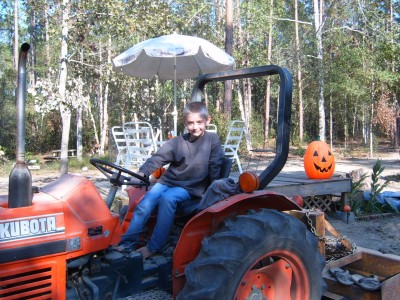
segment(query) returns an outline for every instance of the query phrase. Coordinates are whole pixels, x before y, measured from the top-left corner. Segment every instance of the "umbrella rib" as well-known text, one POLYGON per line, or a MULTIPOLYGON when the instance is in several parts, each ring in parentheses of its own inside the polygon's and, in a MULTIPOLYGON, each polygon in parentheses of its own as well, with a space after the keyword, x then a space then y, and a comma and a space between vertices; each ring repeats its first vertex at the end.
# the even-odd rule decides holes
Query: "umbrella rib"
POLYGON ((160 58, 157 68, 158 71, 157 71, 156 75, 159 77, 160 66, 162 62, 163 58, 161 56, 161 60, 160 58))
POLYGON ((204 73, 203 72, 202 67, 201 69, 200 65, 197 60, 196 56, 193 56, 194 59, 197 65, 199 70, 200 70, 199 74, 196 75, 198 76, 200 74, 204 73))

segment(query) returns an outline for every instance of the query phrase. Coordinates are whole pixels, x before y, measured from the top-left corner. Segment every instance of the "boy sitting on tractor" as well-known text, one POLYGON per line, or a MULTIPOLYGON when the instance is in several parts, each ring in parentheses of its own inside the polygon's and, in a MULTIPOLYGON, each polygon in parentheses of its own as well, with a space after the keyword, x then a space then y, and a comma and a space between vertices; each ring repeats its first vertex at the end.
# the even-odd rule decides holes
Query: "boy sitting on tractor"
MULTIPOLYGON (((167 242, 169 234, 174 222, 174 217, 178 203, 190 200, 199 200, 211 183, 220 178, 220 170, 224 155, 224 152, 217 134, 205 130, 211 119, 207 108, 202 102, 190 102, 183 110, 184 124, 189 132, 169 140, 150 158, 139 168, 138 174, 146 178, 156 170, 168 164, 168 168, 151 189, 143 198, 136 207, 129 228, 123 236, 118 249, 123 250, 133 243, 138 241, 147 221, 156 207, 158 207, 158 214, 156 224, 152 235, 147 245, 136 251, 142 254, 144 259, 163 249, 167 242)), ((135 177, 130 181, 139 181, 135 177)))

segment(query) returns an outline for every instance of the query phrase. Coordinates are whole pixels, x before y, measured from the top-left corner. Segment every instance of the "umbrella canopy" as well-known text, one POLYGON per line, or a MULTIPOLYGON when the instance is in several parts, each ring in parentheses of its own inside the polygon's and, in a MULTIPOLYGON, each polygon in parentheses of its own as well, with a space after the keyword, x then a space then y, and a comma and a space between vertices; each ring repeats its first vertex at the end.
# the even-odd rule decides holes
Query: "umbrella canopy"
POLYGON ((225 52, 213 44, 203 39, 197 37, 175 34, 162 36, 144 41, 130 48, 113 59, 113 66, 115 71, 123 73, 130 76, 150 79, 156 76, 162 80, 174 80, 174 129, 176 134, 177 121, 176 104, 176 80, 194 78, 201 74, 218 72, 232 69, 234 65, 234 59, 225 52))

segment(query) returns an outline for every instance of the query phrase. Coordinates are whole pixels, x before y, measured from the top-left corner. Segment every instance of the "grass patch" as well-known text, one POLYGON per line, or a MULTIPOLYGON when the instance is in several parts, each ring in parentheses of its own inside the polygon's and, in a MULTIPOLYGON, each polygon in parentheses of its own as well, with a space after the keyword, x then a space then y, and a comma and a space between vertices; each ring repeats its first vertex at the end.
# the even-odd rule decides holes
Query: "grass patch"
MULTIPOLYGON (((70 158, 68 162, 68 170, 73 173, 82 171, 82 168, 87 168, 90 170, 97 170, 90 162, 91 157, 87 156, 82 158, 82 160, 75 158, 70 158)), ((42 172, 51 172, 58 173, 60 169, 60 161, 56 161, 44 162, 37 158, 34 159, 38 162, 31 165, 39 165, 41 169, 37 170, 31 170, 31 174, 39 174, 42 172)), ((0 176, 4 177, 9 176, 15 164, 14 160, 9 160, 0 164, 0 176)), ((95 157, 103 160, 110 161, 109 155, 105 155, 100 157, 95 157)), ((29 158, 28 162, 34 158, 29 158)))

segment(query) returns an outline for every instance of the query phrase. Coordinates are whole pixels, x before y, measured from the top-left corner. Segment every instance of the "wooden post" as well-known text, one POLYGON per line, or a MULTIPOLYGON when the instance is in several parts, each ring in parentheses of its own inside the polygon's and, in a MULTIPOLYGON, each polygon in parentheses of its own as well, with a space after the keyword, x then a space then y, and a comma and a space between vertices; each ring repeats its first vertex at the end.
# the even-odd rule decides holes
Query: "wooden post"
MULTIPOLYGON (((329 222, 325 220, 325 226, 326 230, 327 230, 336 238, 342 237, 341 236, 341 234, 336 230, 335 229, 329 222)), ((351 244, 347 239, 343 238, 341 241, 342 245, 348 250, 350 251, 352 249, 352 245, 351 244)))
POLYGON ((313 232, 318 238, 322 238, 323 239, 319 239, 318 249, 322 256, 325 258, 325 242, 323 238, 325 238, 325 222, 324 213, 320 211, 310 211, 308 218, 307 215, 307 210, 302 209, 304 210, 300 211, 294 211, 296 210, 289 211, 289 214, 297 218, 305 224, 309 230, 313 232), (314 233, 312 229, 316 229, 314 233), (309 222, 311 222, 311 226, 310 224, 309 222))
POLYGON ((341 205, 342 209, 347 203, 348 205, 350 201, 349 198, 349 193, 345 192, 341 193, 341 205))

